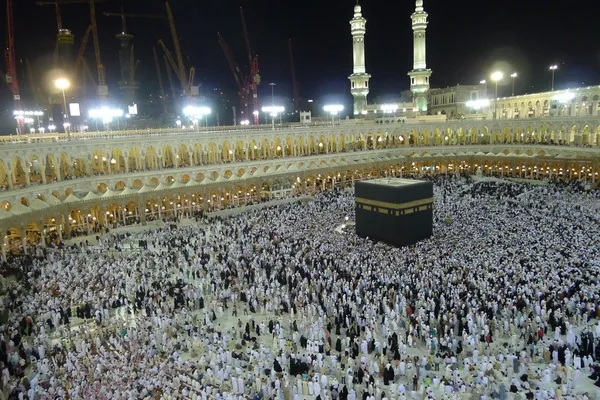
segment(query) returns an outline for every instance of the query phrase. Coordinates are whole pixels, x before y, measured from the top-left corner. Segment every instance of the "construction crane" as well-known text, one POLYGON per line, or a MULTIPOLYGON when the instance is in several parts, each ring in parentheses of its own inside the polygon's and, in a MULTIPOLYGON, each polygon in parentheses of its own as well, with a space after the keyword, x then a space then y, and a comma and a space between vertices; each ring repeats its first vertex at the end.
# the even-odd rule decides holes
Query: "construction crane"
POLYGON ((122 26, 121 32, 116 35, 116 39, 120 41, 120 48, 119 55, 121 80, 118 82, 123 96, 124 102, 130 105, 137 102, 137 98, 136 93, 139 87, 135 79, 136 66, 134 48, 132 41, 134 37, 127 29, 126 18, 142 18, 167 19, 162 15, 136 14, 125 14, 121 6, 121 13, 116 13, 104 12, 103 15, 111 17, 120 17, 122 26))
POLYGON ((250 72, 247 85, 252 93, 254 122, 255 125, 259 124, 258 105, 258 87, 262 81, 259 72, 258 61, 258 57, 252 49, 250 42, 243 10, 240 6, 240 11, 242 26, 247 53, 249 61, 250 72))
POLYGON ((293 52, 292 41, 293 40, 289 39, 288 44, 289 55, 291 71, 292 84, 293 88, 293 100, 295 109, 295 113, 299 111, 299 96, 298 83, 296 79, 295 65, 293 52))
POLYGON ((97 95, 101 100, 105 100, 108 96, 108 89, 105 78, 105 70, 101 58, 99 41, 96 18, 95 4, 103 2, 106 0, 56 0, 54 1, 38 1, 37 5, 55 5, 53 6, 61 5, 84 4, 89 4, 90 16, 90 23, 92 27, 92 35, 94 46, 97 73, 98 77, 98 88, 97 95))
POLYGON ((87 30, 82 39, 75 63, 74 68, 74 75, 77 77, 81 69, 83 63, 85 50, 86 49, 90 34, 91 34, 93 27, 90 25, 87 30))
POLYGON ((224 53, 229 65, 231 71, 234 76, 236 83, 238 87, 238 92, 240 99, 240 111, 242 115, 241 121, 249 118, 248 113, 248 103, 249 87, 246 79, 242 73, 228 45, 222 37, 220 33, 217 33, 219 43, 224 53))
POLYGON ((189 72, 186 72, 186 68, 184 63, 173 15, 169 3, 165 1, 166 10, 174 48, 175 58, 161 39, 157 42, 163 50, 168 61, 180 82, 183 90, 183 95, 188 98, 197 96, 199 93, 199 87, 195 85, 193 79, 195 75, 195 68, 191 67, 189 72))
POLYGON ((166 117, 167 114, 167 108, 166 99, 162 77, 158 55, 156 49, 156 47, 153 47, 153 53, 157 74, 160 91, 161 101, 163 109, 163 112, 166 117))
MULTIPOLYGON (((13 4, 13 0, 6 0, 7 35, 7 46, 5 55, 6 67, 6 73, 5 80, 9 87, 13 96, 16 111, 21 111, 21 103, 19 83, 16 70, 15 40, 14 35, 13 4)), ((24 124, 22 119, 17 119, 17 134, 19 135, 24 133, 24 124)))

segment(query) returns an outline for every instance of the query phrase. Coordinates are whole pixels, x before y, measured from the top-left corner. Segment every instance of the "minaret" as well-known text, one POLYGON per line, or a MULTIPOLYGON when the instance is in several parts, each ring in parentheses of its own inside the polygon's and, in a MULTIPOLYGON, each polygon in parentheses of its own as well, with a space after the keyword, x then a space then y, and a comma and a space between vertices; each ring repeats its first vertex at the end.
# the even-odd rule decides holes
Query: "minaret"
POLYGON ((351 32, 353 39, 353 74, 348 77, 351 83, 351 92, 354 98, 354 115, 366 114, 367 98, 369 91, 368 83, 371 76, 366 73, 365 60, 364 39, 366 31, 366 19, 362 17, 361 8, 357 0, 357 4, 354 8, 354 17, 350 20, 351 32))
POLYGON ((426 36, 427 20, 428 14, 424 11, 423 4, 423 0, 416 0, 416 7, 415 12, 411 15, 414 40, 414 59, 413 70, 408 73, 411 80, 411 90, 413 94, 415 106, 418 112, 426 112, 428 100, 427 95, 430 85, 429 79, 431 75, 432 71, 426 67, 426 36))

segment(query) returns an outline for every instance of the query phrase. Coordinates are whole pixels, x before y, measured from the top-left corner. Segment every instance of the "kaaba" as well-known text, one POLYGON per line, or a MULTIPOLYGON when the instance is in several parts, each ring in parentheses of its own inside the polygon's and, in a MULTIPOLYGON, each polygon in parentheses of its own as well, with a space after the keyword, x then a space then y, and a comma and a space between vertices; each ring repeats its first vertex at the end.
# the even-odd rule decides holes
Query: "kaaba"
POLYGON ((356 232, 358 236, 384 242, 397 247, 408 246, 430 237, 433 232, 433 186, 431 182, 408 179, 394 178, 383 178, 355 183, 356 221, 356 232))

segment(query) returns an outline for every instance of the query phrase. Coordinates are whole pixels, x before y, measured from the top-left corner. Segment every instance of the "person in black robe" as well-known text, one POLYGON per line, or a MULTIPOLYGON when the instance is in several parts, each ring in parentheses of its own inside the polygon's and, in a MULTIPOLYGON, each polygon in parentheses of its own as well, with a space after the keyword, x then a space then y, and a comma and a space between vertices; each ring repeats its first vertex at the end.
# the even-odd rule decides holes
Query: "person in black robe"
POLYGON ((335 348, 338 353, 341 353, 342 350, 341 345, 341 338, 338 337, 337 341, 336 339, 336 344, 335 348))
POLYGON ((385 386, 388 386, 390 382, 393 382, 394 378, 394 371, 391 365, 391 364, 388 363, 383 373, 384 383, 385 386))
POLYGON ((274 361, 274 364, 273 369, 276 373, 280 373, 282 372, 282 368, 280 364, 276 358, 274 361))
POLYGON ((364 376, 364 370, 361 368, 359 368, 357 375, 357 380, 359 384, 362 384, 364 376))

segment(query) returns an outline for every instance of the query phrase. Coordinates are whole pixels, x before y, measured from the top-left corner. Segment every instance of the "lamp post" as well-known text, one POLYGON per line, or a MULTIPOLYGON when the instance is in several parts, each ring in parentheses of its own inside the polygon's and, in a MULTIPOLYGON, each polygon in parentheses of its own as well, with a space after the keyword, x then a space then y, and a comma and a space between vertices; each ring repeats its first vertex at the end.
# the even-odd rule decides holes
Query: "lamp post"
POLYGON ((555 72, 557 69, 558 68, 557 65, 553 65, 548 68, 551 70, 552 76, 551 91, 554 91, 554 84, 555 76, 555 72))
POLYGON ((64 126, 69 139, 71 136, 70 124, 68 120, 68 114, 66 102, 65 90, 70 87, 70 81, 64 78, 60 78, 54 82, 56 87, 62 91, 63 102, 64 110, 64 126))
POLYGON ((497 109, 498 89, 498 81, 500 81, 503 77, 503 73, 499 71, 495 71, 497 72, 492 73, 491 78, 495 83, 495 91, 494 112, 494 119, 497 119, 497 109))
POLYGON ((516 95, 515 94, 515 78, 519 75, 515 72, 510 75, 512 79, 512 96, 516 95))
POLYGON ((339 114, 340 112, 344 110, 344 105, 334 104, 332 105, 327 105, 323 107, 324 111, 328 112, 332 117, 332 125, 334 124, 335 116, 339 114))
POLYGON ((270 88, 271 86, 272 94, 272 104, 270 105, 274 106, 274 87, 277 85, 274 83, 269 83, 270 88))
POLYGON ((272 130, 274 130, 274 120, 278 113, 282 113, 284 111, 284 107, 282 106, 266 106, 268 107, 263 107, 262 110, 264 113, 268 113, 271 115, 272 119, 272 130))

